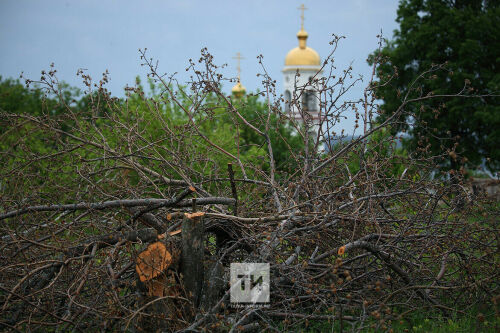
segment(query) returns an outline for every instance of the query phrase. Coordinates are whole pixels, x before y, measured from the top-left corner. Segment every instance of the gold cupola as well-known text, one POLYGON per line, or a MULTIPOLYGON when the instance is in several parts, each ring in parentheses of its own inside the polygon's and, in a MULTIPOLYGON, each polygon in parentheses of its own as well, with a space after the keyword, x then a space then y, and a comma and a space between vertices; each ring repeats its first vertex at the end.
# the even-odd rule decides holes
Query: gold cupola
POLYGON ((238 82, 234 85, 232 89, 232 93, 235 97, 239 98, 246 94, 246 89, 241 83, 241 70, 240 63, 241 59, 244 59, 239 52, 238 52, 235 58, 234 56, 233 59, 237 59, 237 66, 238 76, 237 78, 238 82))
POLYGON ((246 88, 239 82, 232 88, 232 92, 236 97, 240 97, 243 96, 246 92, 246 88))
POLYGON ((319 54, 313 49, 309 47, 307 47, 306 42, 308 37, 308 33, 304 29, 304 11, 306 8, 303 4, 298 8, 302 11, 301 18, 301 28, 297 35, 299 46, 289 51, 285 59, 285 66, 319 66, 321 62, 319 54))

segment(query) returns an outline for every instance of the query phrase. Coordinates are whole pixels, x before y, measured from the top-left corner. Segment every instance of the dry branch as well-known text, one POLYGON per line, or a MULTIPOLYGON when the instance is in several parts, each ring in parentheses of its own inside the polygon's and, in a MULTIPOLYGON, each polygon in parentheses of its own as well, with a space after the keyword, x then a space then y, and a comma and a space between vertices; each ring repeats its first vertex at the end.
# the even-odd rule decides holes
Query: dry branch
MULTIPOLYGON (((0 220, 23 215, 28 213, 35 212, 62 211, 91 210, 102 210, 116 208, 123 208, 143 206, 149 207, 153 207, 156 209, 164 207, 191 207, 191 201, 183 200, 179 201, 176 199, 171 200, 151 198, 149 199, 133 199, 115 200, 98 203, 59 204, 51 205, 41 205, 31 206, 11 211, 7 213, 0 215, 0 220)), ((197 199, 197 203, 200 205, 220 204, 225 205, 230 205, 234 204, 234 199, 221 197, 206 197, 197 199)))

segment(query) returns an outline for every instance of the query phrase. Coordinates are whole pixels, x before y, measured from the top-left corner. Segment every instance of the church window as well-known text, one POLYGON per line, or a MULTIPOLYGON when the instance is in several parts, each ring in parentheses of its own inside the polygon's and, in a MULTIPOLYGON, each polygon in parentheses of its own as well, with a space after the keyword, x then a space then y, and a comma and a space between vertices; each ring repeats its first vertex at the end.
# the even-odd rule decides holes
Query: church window
POLYGON ((290 110, 291 94, 289 90, 286 90, 285 93, 285 111, 287 112, 291 111, 290 110))
POLYGON ((317 111, 316 100, 316 99, 315 95, 313 91, 304 91, 302 98, 302 107, 304 111, 308 111, 312 112, 317 111))

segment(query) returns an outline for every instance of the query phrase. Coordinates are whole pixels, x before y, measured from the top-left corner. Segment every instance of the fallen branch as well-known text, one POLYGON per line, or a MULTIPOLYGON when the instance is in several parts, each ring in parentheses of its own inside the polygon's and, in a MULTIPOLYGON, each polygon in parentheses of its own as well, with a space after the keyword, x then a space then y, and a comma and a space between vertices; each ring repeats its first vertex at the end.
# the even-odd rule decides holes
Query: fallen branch
MULTIPOLYGON (((149 198, 147 199, 130 199, 106 201, 101 203, 87 203, 67 204, 41 205, 31 206, 13 211, 0 215, 0 220, 18 216, 33 212, 58 211, 95 210, 103 210, 107 209, 128 207, 147 206, 154 206, 158 209, 164 207, 191 207, 191 200, 185 200, 179 201, 176 199, 165 199, 149 198)), ((222 197, 207 197, 205 198, 198 198, 196 202, 200 205, 214 204, 233 205, 235 199, 222 197)))

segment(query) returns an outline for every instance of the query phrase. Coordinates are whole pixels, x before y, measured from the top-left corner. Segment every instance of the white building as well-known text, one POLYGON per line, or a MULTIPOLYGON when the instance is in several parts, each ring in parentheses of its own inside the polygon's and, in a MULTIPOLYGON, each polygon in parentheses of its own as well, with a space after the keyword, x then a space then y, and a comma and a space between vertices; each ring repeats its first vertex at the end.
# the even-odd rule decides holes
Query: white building
POLYGON ((299 122, 306 122, 311 126, 313 131, 317 133, 320 122, 320 95, 318 89, 318 81, 322 76, 320 55, 314 50, 306 45, 308 34, 304 29, 304 10, 306 9, 303 4, 299 9, 302 9, 301 22, 301 29, 297 34, 298 42, 298 46, 288 52, 285 59, 285 65, 282 71, 284 76, 283 78, 284 86, 285 110, 291 113, 292 118, 299 122))

